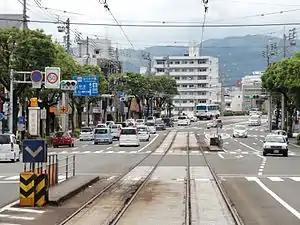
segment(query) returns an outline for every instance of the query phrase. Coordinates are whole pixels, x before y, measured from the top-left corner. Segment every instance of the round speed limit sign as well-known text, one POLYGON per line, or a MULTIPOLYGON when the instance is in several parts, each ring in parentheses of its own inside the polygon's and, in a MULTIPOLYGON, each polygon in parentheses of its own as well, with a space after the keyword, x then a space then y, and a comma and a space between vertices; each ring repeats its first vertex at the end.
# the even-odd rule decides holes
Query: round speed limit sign
POLYGON ((57 82, 58 80, 58 75, 56 73, 52 72, 49 73, 49 75, 48 73, 46 78, 48 83, 49 82, 51 84, 53 84, 57 82))

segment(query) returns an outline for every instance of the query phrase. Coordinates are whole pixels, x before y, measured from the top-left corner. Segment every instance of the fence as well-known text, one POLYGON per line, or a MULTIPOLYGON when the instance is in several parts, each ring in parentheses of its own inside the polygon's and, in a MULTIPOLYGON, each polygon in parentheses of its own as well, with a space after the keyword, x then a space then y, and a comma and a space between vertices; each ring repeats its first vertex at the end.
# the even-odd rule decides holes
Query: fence
POLYGON ((47 163, 24 163, 24 172, 32 172, 38 174, 48 174, 49 186, 57 185, 56 184, 64 181, 73 176, 75 176, 75 169, 76 160, 75 155, 71 155, 61 158, 59 158, 57 154, 49 154, 48 156, 47 163))

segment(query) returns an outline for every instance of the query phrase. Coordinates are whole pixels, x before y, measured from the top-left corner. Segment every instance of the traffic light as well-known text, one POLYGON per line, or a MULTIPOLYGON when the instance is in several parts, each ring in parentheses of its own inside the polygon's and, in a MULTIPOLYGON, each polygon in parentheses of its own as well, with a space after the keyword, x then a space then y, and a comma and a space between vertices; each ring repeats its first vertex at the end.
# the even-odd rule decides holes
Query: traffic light
POLYGON ((60 83, 60 88, 61 90, 65 90, 74 91, 76 89, 77 85, 77 81, 73 80, 62 80, 60 83))
POLYGON ((253 98, 255 99, 259 99, 259 95, 254 95, 253 98))
POLYGON ((254 99, 253 98, 252 94, 251 96, 249 96, 250 99, 254 99))

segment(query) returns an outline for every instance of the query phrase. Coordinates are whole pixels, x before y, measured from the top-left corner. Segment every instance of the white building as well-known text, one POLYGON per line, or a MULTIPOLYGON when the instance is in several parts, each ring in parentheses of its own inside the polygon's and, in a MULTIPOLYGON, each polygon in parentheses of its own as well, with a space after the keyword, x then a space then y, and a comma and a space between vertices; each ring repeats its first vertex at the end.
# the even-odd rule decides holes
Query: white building
POLYGON ((242 106, 243 102, 242 93, 241 87, 235 87, 231 88, 226 92, 228 96, 225 97, 225 104, 226 102, 225 110, 228 111, 241 112, 242 110, 242 106))
POLYGON ((243 111, 247 111, 253 107, 259 107, 258 103, 258 99, 251 99, 251 96, 257 96, 258 94, 259 98, 260 98, 266 95, 266 93, 264 89, 262 87, 262 83, 261 79, 262 73, 260 72, 254 72, 252 73, 254 74, 243 77, 241 82, 242 94, 243 103, 242 106, 243 111))
POLYGON ((219 65, 218 58, 207 56, 199 56, 199 47, 193 43, 189 48, 189 53, 181 56, 153 57, 154 64, 153 64, 155 75, 171 75, 177 82, 179 95, 174 97, 173 101, 174 107, 173 113, 183 112, 188 113, 193 111, 196 104, 201 103, 212 103, 221 102, 220 92, 221 94, 221 85, 219 81, 219 65))
POLYGON ((78 45, 77 47, 73 49, 73 54, 74 54, 77 61, 81 64, 99 65, 99 60, 114 60, 115 58, 115 52, 109 39, 89 39, 88 41, 86 40, 80 40, 78 41, 78 45))

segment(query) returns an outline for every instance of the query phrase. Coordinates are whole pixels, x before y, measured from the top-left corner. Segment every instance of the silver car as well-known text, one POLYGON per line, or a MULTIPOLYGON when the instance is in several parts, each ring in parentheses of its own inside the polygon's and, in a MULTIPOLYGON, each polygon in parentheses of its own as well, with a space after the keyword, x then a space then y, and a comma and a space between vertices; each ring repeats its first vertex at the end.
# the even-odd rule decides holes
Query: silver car
POLYGON ((148 127, 144 125, 140 125, 142 126, 137 126, 137 129, 140 142, 141 141, 149 141, 150 139, 150 132, 148 127))

